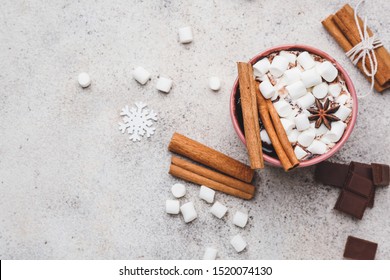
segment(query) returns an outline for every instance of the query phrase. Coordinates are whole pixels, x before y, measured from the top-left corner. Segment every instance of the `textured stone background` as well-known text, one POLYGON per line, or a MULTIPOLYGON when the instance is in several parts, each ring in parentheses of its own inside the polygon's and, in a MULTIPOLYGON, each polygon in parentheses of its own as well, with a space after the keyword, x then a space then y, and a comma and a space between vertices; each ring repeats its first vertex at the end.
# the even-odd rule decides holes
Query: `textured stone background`
MULTIPOLYGON (((0 253, 2 259, 200 259, 207 245, 216 246, 222 259, 341 259, 347 235, 352 235, 378 242, 377 259, 390 259, 390 188, 378 189, 374 208, 367 210, 361 222, 333 210, 339 191, 313 182, 313 168, 302 169, 286 174, 280 169, 268 167, 258 172, 256 177, 257 195, 252 201, 244 201, 218 193, 217 199, 229 207, 228 215, 221 221, 208 214, 209 205, 198 199, 198 186, 187 184, 188 194, 181 202, 194 201, 199 218, 190 224, 185 224, 180 216, 170 216, 164 213, 165 200, 171 197, 170 186, 179 181, 168 174, 170 155, 166 148, 174 131, 185 134, 244 162, 248 162, 245 149, 233 130, 229 113, 230 89, 236 76, 236 61, 248 59, 268 47, 288 43, 304 43, 320 48, 332 55, 346 68, 360 93, 368 91, 368 84, 322 27, 320 21, 343 5, 345 1, 274 1, 270 0, 134 1, 42 1, 3 0, 0 16, 0 253), (131 105, 136 101, 144 101, 159 113, 156 134, 150 139, 134 144, 118 131, 119 112, 125 104, 131 105), (145 86, 140 86, 131 76, 132 69, 139 64, 152 72, 152 80, 145 86), (249 209, 250 221, 244 231, 231 224, 234 211, 241 208, 249 209), (159 73, 173 78, 174 87, 168 95, 157 92, 154 86, 159 73), (186 25, 193 26, 194 42, 188 45, 178 44, 177 29, 186 25), (248 249, 238 255, 228 242, 237 233, 242 234, 249 244, 248 249), (84 90, 78 86, 76 79, 80 71, 87 71, 93 79, 92 87, 84 90), (218 75, 223 81, 222 89, 217 94, 208 89, 207 80, 210 75, 218 75)), ((359 101, 358 122, 349 141, 332 159, 338 162, 390 162, 389 93, 373 95, 359 101)), ((390 47, 389 1, 368 1, 363 7, 370 19, 369 25, 382 39, 386 46, 390 47)))

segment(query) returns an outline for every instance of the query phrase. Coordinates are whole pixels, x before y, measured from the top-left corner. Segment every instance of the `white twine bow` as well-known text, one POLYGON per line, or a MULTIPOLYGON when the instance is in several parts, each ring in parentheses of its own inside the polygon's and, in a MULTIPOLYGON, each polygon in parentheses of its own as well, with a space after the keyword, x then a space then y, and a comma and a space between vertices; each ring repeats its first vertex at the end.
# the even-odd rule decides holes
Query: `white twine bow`
POLYGON ((367 77, 371 77, 371 84, 370 91, 364 95, 359 97, 363 98, 371 94, 373 91, 375 80, 375 75, 377 71, 378 64, 374 49, 383 46, 383 45, 379 38, 375 38, 375 34, 371 37, 369 36, 367 26, 367 18, 365 15, 363 22, 363 32, 361 29, 358 18, 358 11, 360 4, 365 0, 360 0, 355 8, 354 15, 355 22, 358 29, 361 40, 361 42, 356 45, 350 50, 346 54, 351 60, 355 66, 361 59, 362 61, 363 70, 367 77), (370 66, 370 71, 366 66, 367 58, 370 66))

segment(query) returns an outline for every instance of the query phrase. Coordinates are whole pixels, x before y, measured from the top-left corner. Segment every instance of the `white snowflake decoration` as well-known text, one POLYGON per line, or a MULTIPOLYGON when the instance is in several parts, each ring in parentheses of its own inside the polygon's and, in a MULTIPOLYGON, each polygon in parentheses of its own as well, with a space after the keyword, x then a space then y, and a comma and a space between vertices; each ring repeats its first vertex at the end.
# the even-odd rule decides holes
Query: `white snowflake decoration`
POLYGON ((119 130, 123 133, 127 131, 130 135, 129 139, 134 142, 141 141, 141 136, 145 136, 149 137, 154 134, 156 128, 152 126, 153 124, 152 120, 157 122, 157 114, 152 110, 145 109, 147 106, 147 104, 140 102, 135 102, 136 107, 132 107, 129 111, 129 106, 127 105, 123 108, 120 114, 123 118, 123 124, 121 121, 119 124, 119 130))

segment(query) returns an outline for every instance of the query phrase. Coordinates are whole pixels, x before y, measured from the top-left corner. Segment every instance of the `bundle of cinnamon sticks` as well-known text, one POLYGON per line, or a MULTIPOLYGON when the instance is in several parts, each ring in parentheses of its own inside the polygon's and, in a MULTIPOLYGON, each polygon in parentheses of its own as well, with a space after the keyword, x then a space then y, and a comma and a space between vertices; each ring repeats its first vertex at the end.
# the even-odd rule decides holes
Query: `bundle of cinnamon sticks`
MULTIPOLYGON (((347 4, 333 15, 331 15, 321 22, 324 27, 343 49, 346 52, 352 49, 356 45, 361 42, 361 40, 354 16, 355 10, 349 5, 347 4)), ((390 54, 383 45, 374 50, 378 63, 378 67, 375 76, 374 88, 379 92, 383 91, 390 88, 390 54)), ((366 76, 363 69, 362 61, 357 62, 357 66, 361 72, 365 75, 368 80, 371 81, 371 77, 366 76)), ((358 19, 361 29, 364 31, 363 22, 359 16, 358 19)), ((368 58, 365 66, 370 72, 371 70, 368 58)), ((368 32, 369 36, 373 36, 373 32, 368 28, 368 32)))

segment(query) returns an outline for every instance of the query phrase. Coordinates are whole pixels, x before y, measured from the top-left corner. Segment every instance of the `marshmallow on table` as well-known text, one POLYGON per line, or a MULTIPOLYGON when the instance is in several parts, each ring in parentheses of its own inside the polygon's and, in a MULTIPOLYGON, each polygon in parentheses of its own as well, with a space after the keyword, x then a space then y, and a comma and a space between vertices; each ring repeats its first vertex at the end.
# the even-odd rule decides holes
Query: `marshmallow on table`
POLYGON ((331 63, 328 61, 326 61, 322 63, 316 68, 318 69, 318 73, 328 82, 332 82, 337 76, 338 75, 338 71, 336 67, 331 63))
POLYGON ((309 129, 304 131, 298 136, 298 142, 301 146, 306 147, 310 146, 314 140, 315 138, 315 130, 313 129, 309 129))
POLYGON ((336 100, 340 105, 344 105, 347 101, 349 98, 350 97, 346 94, 342 94, 338 96, 336 100))
POLYGON ((315 128, 315 123, 313 123, 315 122, 311 123, 311 129, 312 127, 315 131, 315 135, 317 136, 321 136, 325 134, 325 133, 329 131, 327 127, 323 124, 321 124, 319 128, 315 128))
POLYGON ((290 96, 293 100, 295 100, 301 97, 307 93, 306 87, 304 83, 303 82, 299 80, 300 81, 294 82, 294 83, 287 86, 286 85, 286 90, 287 90, 290 96))
POLYGON ((179 183, 175 184, 174 184, 171 189, 172 194, 177 198, 183 197, 186 193, 186 189, 184 185, 179 183))
POLYGON ((310 122, 307 115, 304 113, 302 113, 300 114, 294 118, 295 124, 296 126, 298 131, 303 131, 309 128, 310 126, 310 122))
POLYGON ((259 84, 259 89, 261 93, 264 97, 264 98, 268 99, 272 97, 275 93, 275 89, 274 87, 269 80, 265 80, 259 84))
POLYGON ((192 221, 197 218, 197 214, 193 204, 192 202, 188 202, 180 207, 180 210, 183 216, 185 222, 187 223, 192 221))
POLYGON ((297 146, 294 148, 294 152, 298 160, 300 160, 307 156, 308 153, 299 146, 297 146))
POLYGON ((289 63, 293 63, 293 64, 295 63, 297 58, 296 55, 293 54, 287 51, 281 51, 279 54, 280 56, 285 57, 288 61, 289 63))
POLYGON ((293 129, 287 136, 288 136, 288 139, 290 143, 294 143, 297 142, 298 138, 298 137, 300 133, 297 129, 293 129))
POLYGON ((336 121, 338 122, 332 122, 331 125, 331 130, 326 133, 325 135, 327 139, 334 143, 339 141, 343 135, 346 127, 346 125, 345 123, 341 121, 336 121))
POLYGON ((262 141, 270 145, 271 145, 271 141, 267 132, 265 129, 262 129, 260 132, 260 137, 262 141))
POLYGON ((303 109, 309 108, 311 106, 315 103, 315 98, 312 93, 308 93, 298 99, 296 102, 299 107, 303 109))
POLYGON ((343 105, 340 105, 340 107, 334 114, 334 116, 338 117, 341 121, 345 121, 350 114, 351 114, 352 110, 349 108, 343 105))
POLYGON ((158 90, 165 93, 169 93, 170 90, 172 86, 172 80, 164 77, 159 77, 157 81, 156 86, 157 90, 158 90))
POLYGON ((85 88, 89 86, 90 86, 91 82, 91 81, 90 77, 88 73, 83 72, 78 75, 78 82, 81 87, 85 88))
POLYGON ((320 74, 317 72, 315 68, 304 71, 304 72, 301 73, 301 77, 302 81, 306 88, 309 88, 317 85, 323 82, 320 74))
POLYGON ((210 212, 218 218, 220 219, 225 215, 227 211, 227 207, 217 201, 217 202, 214 203, 210 210, 210 212))
POLYGON ((214 76, 209 78, 209 85, 210 89, 212 89, 214 91, 218 91, 220 89, 221 85, 220 79, 217 77, 214 76))
POLYGON ((217 250, 211 247, 207 247, 204 254, 203 259, 204 260, 215 260, 217 255, 217 250))
POLYGON ((237 211, 234 216, 233 219, 233 224, 234 224, 242 228, 244 228, 247 223, 248 219, 248 214, 241 212, 242 211, 237 211))
POLYGON ((305 51, 298 55, 297 60, 300 65, 306 70, 313 68, 316 65, 314 60, 311 55, 307 52, 305 51))
POLYGON ((284 72, 284 80, 287 85, 290 85, 300 80, 301 76, 301 71, 296 67, 289 69, 284 72))
POLYGON ((200 189, 199 196, 200 198, 204 200, 208 203, 213 203, 215 194, 215 192, 214 190, 202 185, 200 189))
POLYGON ((328 91, 332 96, 337 97, 340 95, 341 91, 341 85, 337 83, 335 84, 330 84, 328 87, 328 91))
POLYGON ((323 98, 327 95, 328 91, 328 84, 325 82, 323 82, 313 87, 312 92, 314 96, 318 99, 322 99, 323 98))
POLYGON ((264 58, 260 60, 253 65, 253 69, 254 73, 255 76, 260 77, 264 76, 269 71, 270 63, 268 59, 269 58, 264 58))
POLYGON ((237 252, 241 252, 242 251, 246 248, 247 244, 245 240, 241 237, 242 236, 238 234, 232 238, 230 242, 231 244, 237 252))
POLYGON ((178 214, 180 211, 180 202, 177 200, 166 200, 166 213, 171 214, 178 214))
POLYGON ((293 129, 294 127, 295 129, 295 122, 289 119, 284 118, 280 118, 280 120, 286 132, 286 134, 289 134, 293 129))
POLYGON ((271 66, 270 64, 269 70, 273 76, 277 78, 278 77, 282 76, 285 71, 287 70, 289 63, 289 62, 285 57, 281 56, 275 56, 272 61, 271 66))
POLYGON ((275 109, 280 117, 286 117, 292 114, 293 111, 291 105, 283 99, 280 99, 280 100, 274 103, 273 104, 275 109))
POLYGON ((143 85, 148 81, 151 76, 151 74, 146 70, 142 67, 138 67, 134 69, 132 73, 135 80, 138 82, 143 85))
POLYGON ((325 153, 327 150, 327 145, 324 143, 318 140, 314 140, 310 146, 308 146, 307 150, 313 154, 317 154, 321 155, 325 153))
POLYGON ((193 38, 192 31, 191 27, 187 26, 188 27, 183 27, 179 29, 179 41, 184 44, 192 42, 193 38))

